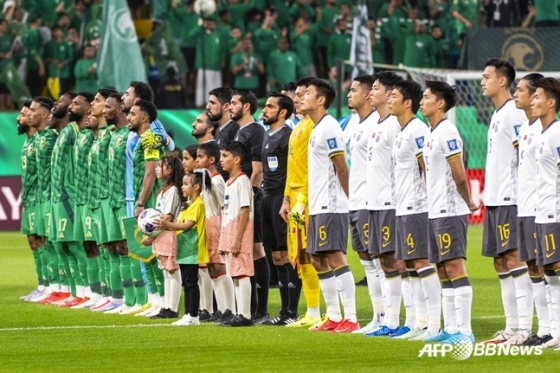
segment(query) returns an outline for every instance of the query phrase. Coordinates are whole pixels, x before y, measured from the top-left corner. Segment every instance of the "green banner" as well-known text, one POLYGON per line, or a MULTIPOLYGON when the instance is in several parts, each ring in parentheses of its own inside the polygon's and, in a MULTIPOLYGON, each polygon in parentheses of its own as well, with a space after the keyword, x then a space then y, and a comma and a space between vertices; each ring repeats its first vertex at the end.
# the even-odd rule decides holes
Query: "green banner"
MULTIPOLYGON (((0 155, 0 177, 9 176, 17 176, 21 174, 21 150, 26 135, 17 136, 17 129, 16 120, 18 112, 0 113, 0 116, 0 155)), ((175 141, 176 147, 180 152, 186 145, 196 143, 196 139, 191 135, 192 131, 192 124, 201 111, 199 110, 160 110, 158 113, 158 118, 175 141)))
POLYGON ((470 31, 466 37, 461 64, 465 68, 471 70, 482 70, 487 58, 502 58, 510 61, 517 71, 560 71, 560 49, 555 42, 560 39, 560 28, 483 28, 470 31))
POLYGON ((143 234, 137 226, 135 218, 132 217, 123 219, 123 223, 126 235, 126 239, 129 253, 128 256, 132 258, 140 260, 147 263, 151 261, 155 256, 152 252, 152 246, 146 246, 142 244, 143 234))

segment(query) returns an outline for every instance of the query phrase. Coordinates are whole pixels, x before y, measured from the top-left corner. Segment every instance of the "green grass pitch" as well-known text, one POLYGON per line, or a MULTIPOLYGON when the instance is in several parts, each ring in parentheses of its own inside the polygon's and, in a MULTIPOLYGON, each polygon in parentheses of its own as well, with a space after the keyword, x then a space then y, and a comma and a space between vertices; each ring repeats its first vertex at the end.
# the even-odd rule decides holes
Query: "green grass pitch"
MULTIPOLYGON (((357 335, 333 335, 276 327, 262 326, 238 329, 224 328, 214 325, 203 325, 196 327, 172 327, 165 322, 130 316, 95 314, 87 310, 60 309, 56 307, 19 302, 19 296, 26 294, 35 286, 31 255, 24 237, 17 233, 1 233, 0 238, 0 372, 7 372, 104 372, 381 372, 509 372, 526 372, 532 369, 558 366, 559 352, 546 350, 539 356, 513 356, 471 357, 463 362, 446 357, 418 357, 419 350, 425 345, 421 342, 397 341, 384 338, 368 338, 357 335)), ((487 338, 504 325, 499 284, 490 259, 480 257, 482 227, 470 226, 469 231, 468 271, 474 287, 473 328, 477 342, 487 338)), ((358 316, 363 325, 371 318, 371 306, 366 287, 358 285, 356 293, 358 316)), ((355 253, 350 250, 348 257, 356 279, 363 279, 363 271, 355 253)), ((279 307, 278 289, 271 289, 269 310, 274 317, 279 307)), ((302 295, 300 313, 305 309, 302 295)))

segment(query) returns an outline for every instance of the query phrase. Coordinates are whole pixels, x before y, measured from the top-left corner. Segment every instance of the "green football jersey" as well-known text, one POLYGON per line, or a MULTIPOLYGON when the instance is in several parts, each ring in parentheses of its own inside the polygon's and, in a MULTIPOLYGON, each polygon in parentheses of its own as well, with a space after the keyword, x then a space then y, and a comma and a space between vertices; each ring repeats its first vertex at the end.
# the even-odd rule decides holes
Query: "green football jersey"
POLYGON ((37 138, 37 134, 25 139, 22 149, 21 170, 22 168, 21 175, 22 188, 21 195, 23 206, 27 207, 34 206, 37 202, 37 197, 38 190, 37 181, 37 167, 35 143, 37 138))
POLYGON ((51 168, 51 160, 54 147, 58 136, 58 132, 49 128, 45 128, 37 133, 36 148, 36 153, 35 151, 37 165, 38 189, 38 202, 43 203, 51 200, 51 185, 52 181, 51 168))
POLYGON ((115 129, 112 134, 108 151, 108 180, 109 184, 108 189, 111 208, 118 208, 125 205, 125 196, 126 192, 125 188, 126 174, 126 145, 129 134, 128 125, 120 129, 115 129))
MULTIPOLYGON (((135 200, 136 204, 141 193, 145 171, 145 164, 149 161, 158 161, 164 154, 164 148, 157 145, 161 142, 157 141, 157 136, 153 130, 149 129, 140 136, 133 153, 133 177, 135 200)), ((146 208, 155 207, 156 198, 160 185, 159 180, 156 180, 155 184, 148 198, 144 203, 146 208)))
POLYGON ((51 194, 53 203, 69 200, 75 201, 76 197, 75 171, 74 158, 74 146, 79 129, 77 123, 73 122, 62 129, 56 141, 52 154, 51 167, 52 177, 51 194))
POLYGON ((78 134, 74 148, 75 177, 77 194, 75 199, 76 205, 85 205, 88 201, 88 186, 92 180, 88 176, 89 167, 88 166, 88 159, 94 138, 93 133, 90 129, 84 128, 78 134))
POLYGON ((107 157, 109 145, 111 140, 111 133, 114 127, 104 126, 100 128, 98 135, 93 141, 88 158, 88 165, 89 169, 88 184, 89 205, 91 209, 97 209, 100 205, 100 200, 108 198, 109 192, 106 183, 108 179, 108 161, 107 157))

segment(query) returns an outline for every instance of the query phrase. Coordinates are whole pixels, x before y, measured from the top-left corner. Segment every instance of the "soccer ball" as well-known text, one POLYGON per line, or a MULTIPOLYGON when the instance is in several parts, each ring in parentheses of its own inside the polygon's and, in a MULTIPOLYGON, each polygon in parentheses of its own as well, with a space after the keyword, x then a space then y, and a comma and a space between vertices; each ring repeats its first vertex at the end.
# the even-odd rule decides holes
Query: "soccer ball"
POLYGON ((146 235, 151 237, 155 237, 159 235, 163 231, 155 228, 154 221, 156 219, 161 219, 163 216, 162 212, 156 209, 149 208, 142 211, 138 217, 137 223, 140 230, 146 235))
POLYGON ((194 4, 194 10, 196 14, 202 17, 204 17, 208 16, 212 14, 216 11, 216 2, 213 0, 196 0, 194 4))

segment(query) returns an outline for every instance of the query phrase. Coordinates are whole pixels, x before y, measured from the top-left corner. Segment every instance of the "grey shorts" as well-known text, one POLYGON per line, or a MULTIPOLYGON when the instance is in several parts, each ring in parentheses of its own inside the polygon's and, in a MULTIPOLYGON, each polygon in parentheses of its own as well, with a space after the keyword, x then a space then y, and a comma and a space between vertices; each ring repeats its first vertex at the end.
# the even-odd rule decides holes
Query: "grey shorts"
POLYGON ((428 213, 420 213, 411 215, 397 216, 396 219, 397 245, 396 258, 404 261, 419 259, 428 259, 428 228, 429 224, 428 213))
POLYGON ((445 217, 433 219, 429 219, 429 231, 428 247, 429 261, 432 263, 442 263, 449 260, 460 258, 466 259, 467 231, 468 221, 468 214, 461 216, 457 216, 445 217))
POLYGON ((325 213, 327 214, 310 215, 309 220, 309 224, 307 236, 307 253, 312 254, 318 254, 329 251, 340 251, 346 254, 348 238, 348 213, 325 213))
POLYGON ((353 249, 357 252, 368 252, 369 236, 369 210, 359 210, 357 211, 349 211, 349 223, 353 249))
POLYGON ((535 217, 518 217, 517 226, 518 224, 518 239, 519 257, 521 261, 525 261, 536 260, 537 256, 537 247, 536 232, 535 217))
POLYGON ((368 247, 369 254, 378 255, 395 252, 397 247, 396 226, 396 210, 379 210, 377 211, 369 211, 370 243, 368 247))
POLYGON ((536 224, 537 240, 538 253, 537 258, 537 264, 545 266, 554 264, 560 262, 560 223, 549 223, 545 224, 536 224))
POLYGON ((483 228, 483 242, 482 255, 489 257, 499 257, 511 250, 518 249, 518 244, 517 205, 511 205, 509 206, 486 206, 483 228))

